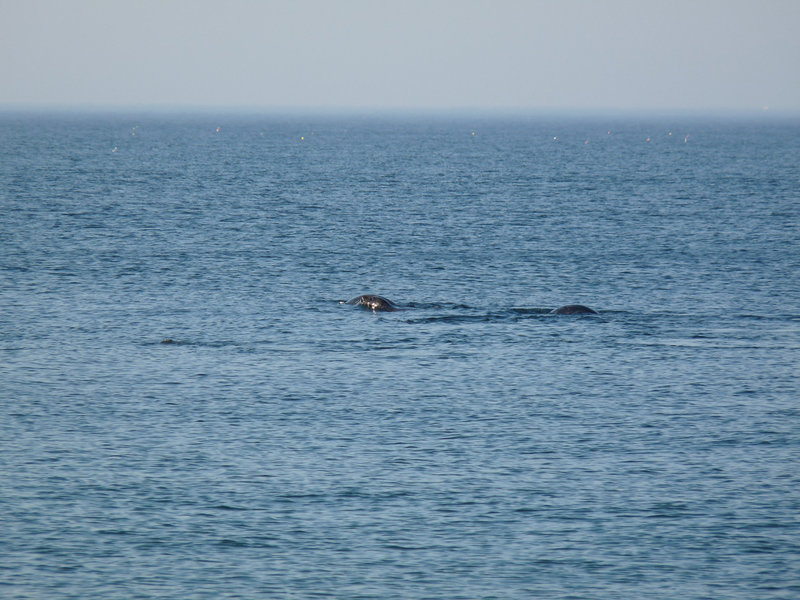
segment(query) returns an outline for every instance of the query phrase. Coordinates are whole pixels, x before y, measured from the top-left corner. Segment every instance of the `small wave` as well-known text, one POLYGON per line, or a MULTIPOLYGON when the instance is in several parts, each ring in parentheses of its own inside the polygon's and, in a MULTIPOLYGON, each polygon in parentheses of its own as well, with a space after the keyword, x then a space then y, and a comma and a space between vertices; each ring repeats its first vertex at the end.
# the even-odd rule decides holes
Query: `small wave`
MULTIPOLYGON (((482 311, 469 307, 465 307, 464 311, 450 310, 443 314, 428 315, 408 318, 405 322, 412 323, 459 323, 480 322, 484 323, 495 322, 514 322, 534 319, 539 320, 555 318, 551 308, 531 307, 512 307, 499 310, 486 310, 482 311)), ((596 319, 598 315, 590 315, 596 319)), ((580 317, 586 315, 574 315, 580 317)))
POLYGON ((540 308, 536 307, 532 308, 522 307, 513 307, 508 310, 514 313, 522 315, 529 315, 531 314, 535 315, 550 314, 553 309, 551 308, 540 308))
POLYGON ((412 302, 401 305, 409 308, 435 310, 478 310, 477 308, 464 304, 456 304, 436 302, 412 302))
POLYGON ((504 317, 492 314, 462 315, 446 314, 448 315, 441 315, 425 317, 406 319, 406 322, 411 324, 430 323, 458 323, 481 322, 491 322, 505 319, 504 317))

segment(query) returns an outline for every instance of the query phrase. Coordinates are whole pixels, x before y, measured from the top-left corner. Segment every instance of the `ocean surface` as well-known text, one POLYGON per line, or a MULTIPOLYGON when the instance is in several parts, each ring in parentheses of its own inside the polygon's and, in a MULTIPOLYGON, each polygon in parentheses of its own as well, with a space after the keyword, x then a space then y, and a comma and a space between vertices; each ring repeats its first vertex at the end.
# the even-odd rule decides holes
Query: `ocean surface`
POLYGON ((0 597, 7 599, 555 599, 800 599, 800 119, 679 116, 598 117, 397 115, 71 114, 0 114, 0 597), (404 310, 377 314, 342 302, 364 293, 384 295, 404 310), (552 315, 551 309, 576 302, 592 307, 598 315, 552 315))

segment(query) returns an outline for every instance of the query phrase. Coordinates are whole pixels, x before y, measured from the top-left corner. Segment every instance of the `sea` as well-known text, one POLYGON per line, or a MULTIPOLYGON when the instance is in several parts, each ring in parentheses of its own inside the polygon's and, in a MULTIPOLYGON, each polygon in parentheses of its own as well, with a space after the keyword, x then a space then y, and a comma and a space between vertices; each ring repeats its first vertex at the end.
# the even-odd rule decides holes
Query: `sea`
POLYGON ((550 599, 800 599, 800 117, 768 115, 659 114, 611 115, 394 113, 18 112, 0 113, 0 597, 7 599, 550 599), (376 312, 344 302, 362 294, 384 295, 400 310, 376 312), (584 304, 598 314, 552 315, 553 308, 584 304))

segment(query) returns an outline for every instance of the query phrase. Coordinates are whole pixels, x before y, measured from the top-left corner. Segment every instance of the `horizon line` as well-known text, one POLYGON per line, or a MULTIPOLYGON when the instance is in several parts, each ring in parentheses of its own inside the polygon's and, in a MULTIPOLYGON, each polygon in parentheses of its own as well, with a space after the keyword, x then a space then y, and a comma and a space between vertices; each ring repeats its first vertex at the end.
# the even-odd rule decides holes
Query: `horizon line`
POLYGON ((106 114, 172 114, 176 113, 193 114, 287 115, 366 115, 399 115, 439 116, 446 115, 483 116, 626 116, 753 116, 800 117, 800 109, 759 107, 746 108, 714 107, 589 107, 520 106, 516 107, 484 106, 404 106, 310 105, 295 106, 279 105, 232 105, 152 104, 108 104, 0 103, 0 113, 59 114, 101 113, 106 114))

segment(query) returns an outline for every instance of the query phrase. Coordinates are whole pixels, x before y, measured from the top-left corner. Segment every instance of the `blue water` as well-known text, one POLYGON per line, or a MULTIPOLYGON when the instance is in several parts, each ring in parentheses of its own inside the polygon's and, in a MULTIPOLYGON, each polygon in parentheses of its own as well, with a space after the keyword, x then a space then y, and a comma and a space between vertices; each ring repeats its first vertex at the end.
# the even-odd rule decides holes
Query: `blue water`
POLYGON ((785 599, 800 598, 800 120, 686 117, 592 118, 398 116, 48 115, 6 113, 0 117, 0 598, 210 599, 316 598, 785 599), (341 302, 363 293, 383 294, 405 310, 376 314, 341 302), (589 305, 599 315, 558 317, 547 311, 574 302, 589 305))

